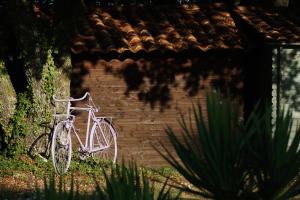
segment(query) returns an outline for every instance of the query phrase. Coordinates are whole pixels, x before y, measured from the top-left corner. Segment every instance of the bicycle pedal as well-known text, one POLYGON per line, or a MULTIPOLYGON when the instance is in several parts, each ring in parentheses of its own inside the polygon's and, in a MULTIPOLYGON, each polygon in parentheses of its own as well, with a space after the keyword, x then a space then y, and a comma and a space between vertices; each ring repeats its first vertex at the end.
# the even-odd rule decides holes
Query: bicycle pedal
POLYGON ((80 154, 79 157, 79 159, 83 161, 84 160, 89 156, 86 154, 80 154))

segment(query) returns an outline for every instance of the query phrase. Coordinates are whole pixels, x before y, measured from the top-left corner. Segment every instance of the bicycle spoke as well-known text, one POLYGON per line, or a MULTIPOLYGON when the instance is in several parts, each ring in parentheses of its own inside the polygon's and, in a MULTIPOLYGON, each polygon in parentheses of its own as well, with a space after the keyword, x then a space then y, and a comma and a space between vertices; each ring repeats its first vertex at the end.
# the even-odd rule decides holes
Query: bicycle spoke
POLYGON ((44 133, 37 137, 30 147, 29 152, 28 152, 30 157, 34 159, 39 158, 43 159, 43 160, 47 161, 50 150, 50 142, 51 144, 50 138, 51 140, 49 133, 44 133))
POLYGON ((102 121, 94 126, 91 138, 91 145, 92 149, 96 149, 98 147, 102 147, 103 149, 96 151, 91 155, 95 158, 99 158, 105 160, 109 160, 113 162, 115 162, 117 153, 117 149, 116 138, 115 133, 113 128, 110 124, 105 121, 102 121))
MULTIPOLYGON (((99 134, 101 134, 97 132, 97 134, 95 134, 97 139, 97 143, 93 145, 95 145, 95 147, 98 143, 98 147, 101 147, 102 142, 100 142, 99 134)), ((95 130, 98 131, 100 130, 95 130)))
POLYGON ((62 174, 66 172, 68 169, 70 164, 71 156, 71 146, 70 129, 66 129, 66 123, 68 122, 60 122, 56 127, 53 135, 52 150, 52 154, 53 164, 55 169, 58 174, 62 174))

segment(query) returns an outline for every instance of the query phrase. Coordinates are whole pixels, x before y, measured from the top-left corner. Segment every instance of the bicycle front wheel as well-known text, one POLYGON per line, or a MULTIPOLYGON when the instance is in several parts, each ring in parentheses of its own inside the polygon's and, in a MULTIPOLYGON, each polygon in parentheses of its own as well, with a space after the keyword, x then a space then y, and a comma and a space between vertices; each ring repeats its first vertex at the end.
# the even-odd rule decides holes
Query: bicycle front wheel
POLYGON ((93 152, 92 155, 94 158, 98 158, 106 161, 110 161, 114 163, 116 162, 117 156, 117 145, 116 134, 117 134, 114 128, 110 123, 105 120, 104 120, 94 124, 91 131, 90 144, 90 146, 93 152))
POLYGON ((52 139, 52 145, 51 150, 53 165, 55 170, 57 174, 62 174, 66 173, 70 165, 72 151, 71 134, 71 127, 68 127, 68 123, 65 121, 60 121, 55 127, 52 139))

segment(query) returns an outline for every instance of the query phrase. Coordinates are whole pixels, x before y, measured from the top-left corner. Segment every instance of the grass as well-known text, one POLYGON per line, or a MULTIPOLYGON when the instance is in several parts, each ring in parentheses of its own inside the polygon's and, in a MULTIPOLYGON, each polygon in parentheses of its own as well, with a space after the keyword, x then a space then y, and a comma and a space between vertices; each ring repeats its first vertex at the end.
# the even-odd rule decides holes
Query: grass
MULTIPOLYGON (((43 178, 45 174, 52 174, 55 172, 54 171, 51 160, 49 160, 46 162, 41 159, 37 158, 36 160, 32 160, 31 158, 26 155, 23 155, 13 159, 7 158, 3 156, 0 156, 0 177, 7 176, 12 176, 17 172, 26 172, 35 174, 38 177, 43 178)), ((67 176, 74 173, 78 173, 84 175, 89 174, 93 174, 98 175, 102 174, 102 168, 98 166, 100 166, 108 168, 108 165, 103 165, 103 163, 95 162, 90 159, 85 160, 87 161, 82 161, 74 159, 72 159, 71 165, 69 170, 67 174, 67 176)))
POLYGON ((46 162, 38 161, 33 161, 28 157, 26 156, 18 157, 14 159, 7 158, 3 156, 0 156, 0 177, 9 176, 13 176, 17 173, 21 171, 31 172, 35 174, 37 176, 42 176, 47 170, 51 170, 49 172, 53 171, 50 167, 50 163, 46 162))
MULTIPOLYGON (((32 160, 29 156, 23 155, 14 159, 10 159, 0 155, 0 199, 31 199, 35 191, 36 186, 40 188, 44 188, 44 178, 50 179, 54 173, 54 171, 51 160, 46 162, 41 159, 32 160)), ((73 175, 75 184, 80 185, 79 190, 80 194, 90 193, 95 187, 95 181, 101 185, 105 183, 103 171, 108 174, 110 173, 110 163, 96 162, 91 159, 80 161, 75 159, 72 160, 70 168, 68 172, 64 177, 67 187, 69 186, 73 175)), ((165 167, 156 169, 144 167, 139 167, 138 170, 151 180, 156 181, 153 188, 158 192, 162 187, 166 179, 165 177, 170 177, 180 182, 184 182, 184 180, 173 168, 165 167)), ((55 181, 59 182, 57 176, 55 181)))
MULTIPOLYGON (((37 158, 36 160, 32 160, 29 156, 23 155, 14 159, 7 158, 1 155, 0 156, 0 177, 11 176, 18 173, 22 172, 33 173, 36 177, 42 178, 46 175, 50 175, 54 173, 54 171, 51 160, 49 160, 46 162, 41 159, 37 158)), ((94 161, 93 159, 87 159, 83 161, 76 159, 72 159, 70 168, 65 176, 70 176, 71 174, 86 175, 103 175, 103 169, 110 169, 110 164, 108 163, 94 161)), ((170 177, 180 179, 181 177, 177 171, 170 167, 153 168, 145 167, 139 167, 139 171, 140 170, 147 176, 154 179, 160 179, 166 177, 170 177)))

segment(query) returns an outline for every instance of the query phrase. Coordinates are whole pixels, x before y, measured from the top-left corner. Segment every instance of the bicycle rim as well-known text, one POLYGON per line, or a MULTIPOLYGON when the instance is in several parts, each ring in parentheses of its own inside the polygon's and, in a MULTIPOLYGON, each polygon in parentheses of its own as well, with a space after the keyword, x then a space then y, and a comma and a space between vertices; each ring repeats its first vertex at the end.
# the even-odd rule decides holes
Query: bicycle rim
POLYGON ((53 165, 55 170, 57 174, 62 174, 66 173, 70 165, 72 151, 71 134, 70 135, 71 128, 67 129, 66 124, 68 123, 64 121, 62 121, 57 124, 54 130, 52 141, 52 145, 51 149, 53 165))
POLYGON ((32 144, 28 152, 29 156, 33 159, 37 158, 38 157, 42 158, 45 160, 47 160, 49 158, 50 152, 50 137, 48 133, 43 133, 45 134, 40 135, 32 144))
POLYGON ((116 134, 115 130, 112 125, 105 121, 100 121, 102 122, 95 123, 92 129, 91 134, 90 142, 90 146, 92 149, 101 148, 105 148, 102 150, 97 151, 93 153, 92 152, 92 157, 96 159, 98 159, 115 163, 116 162, 117 154, 117 147, 116 134))

